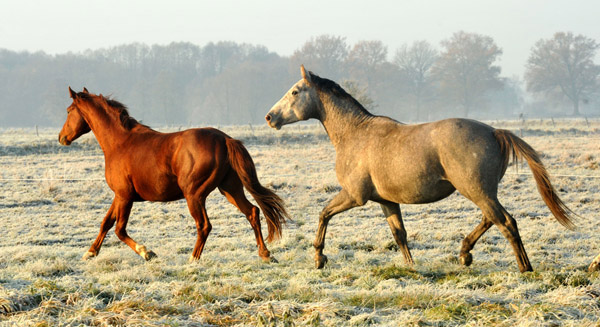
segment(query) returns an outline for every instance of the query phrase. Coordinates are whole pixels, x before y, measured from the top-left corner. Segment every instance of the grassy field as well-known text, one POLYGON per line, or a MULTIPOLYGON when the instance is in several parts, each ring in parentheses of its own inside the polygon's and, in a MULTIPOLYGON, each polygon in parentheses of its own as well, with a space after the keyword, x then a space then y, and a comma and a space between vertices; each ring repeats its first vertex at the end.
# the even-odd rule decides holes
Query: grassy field
POLYGON ((80 259, 97 235, 101 221, 113 198, 104 180, 104 156, 91 134, 65 148, 57 143, 58 130, 0 129, 0 326, 217 326, 221 325, 264 326, 597 326, 600 322, 600 274, 586 272, 588 263, 600 252, 600 120, 531 121, 488 122, 494 126, 511 129, 543 154, 542 158, 562 199, 579 215, 577 231, 568 231, 556 222, 540 198, 527 166, 510 167, 500 186, 499 199, 518 221, 523 241, 535 272, 520 274, 510 245, 494 226, 480 240, 472 252, 474 261, 471 267, 462 267, 457 259, 462 239, 481 221, 481 211, 457 193, 435 204, 401 206, 415 265, 405 266, 378 204, 370 204, 336 216, 330 222, 324 251, 330 261, 322 271, 314 269, 312 244, 320 211, 339 189, 335 176, 333 148, 320 125, 294 125, 275 132, 264 126, 242 126, 221 128, 231 135, 244 141, 256 163, 260 181, 273 189, 287 202, 293 221, 285 226, 283 239, 268 246, 278 263, 264 263, 259 259, 252 230, 245 217, 215 191, 206 203, 213 228, 199 263, 187 263, 197 234, 185 202, 135 204, 128 227, 129 235, 158 254, 158 258, 146 263, 110 231, 98 257, 85 262, 80 259))

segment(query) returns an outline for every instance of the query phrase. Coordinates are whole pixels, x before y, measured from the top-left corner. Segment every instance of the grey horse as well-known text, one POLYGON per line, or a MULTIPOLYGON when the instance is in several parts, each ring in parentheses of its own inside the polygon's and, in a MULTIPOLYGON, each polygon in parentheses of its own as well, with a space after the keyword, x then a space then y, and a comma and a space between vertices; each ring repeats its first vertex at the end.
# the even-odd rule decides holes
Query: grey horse
POLYGON ((396 241, 408 264, 414 264, 407 243, 407 235, 402 221, 399 203, 408 204, 431 203, 445 198, 457 190, 482 210, 483 218, 480 224, 463 240, 459 258, 461 263, 468 266, 472 263, 471 251, 477 241, 492 225, 496 225, 512 246, 521 272, 533 270, 520 237, 515 219, 507 212, 497 199, 498 185, 507 168, 510 156, 515 160, 525 159, 531 169, 541 196, 559 223, 571 230, 574 226, 570 217, 574 214, 561 200, 550 182, 548 174, 535 150, 508 130, 496 129, 476 121, 464 119, 449 119, 417 125, 406 125, 384 116, 377 116, 370 113, 336 83, 307 71, 301 66, 302 77, 271 109, 265 118, 270 127, 279 129, 284 125, 313 118, 321 121, 336 151, 336 174, 342 189, 321 212, 314 246, 316 268, 322 268, 328 260, 323 253, 325 235, 329 220, 336 214, 364 204, 370 200, 380 204, 396 241))

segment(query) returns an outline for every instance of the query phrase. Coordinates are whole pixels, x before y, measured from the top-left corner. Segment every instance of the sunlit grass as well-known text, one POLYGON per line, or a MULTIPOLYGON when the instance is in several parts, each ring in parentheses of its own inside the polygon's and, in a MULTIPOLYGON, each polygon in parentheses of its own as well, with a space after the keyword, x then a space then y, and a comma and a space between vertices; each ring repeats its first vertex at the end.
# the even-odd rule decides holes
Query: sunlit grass
MULTIPOLYGON (((57 146, 55 130, 40 130, 40 137, 27 130, 0 130, 0 178, 71 177, 97 179, 90 181, 0 181, 0 325, 47 326, 362 326, 553 326, 596 326, 600 318, 600 274, 585 271, 590 261, 600 252, 599 243, 600 178, 563 177, 559 175, 597 176, 600 153, 600 122, 589 120, 590 126, 581 121, 527 122, 491 122, 495 127, 510 128, 543 153, 543 159, 563 200, 579 215, 577 231, 569 232, 554 221, 537 192, 533 180, 527 175, 506 174, 499 188, 499 199, 517 220, 521 236, 535 271, 519 274, 511 246, 494 226, 482 237, 473 250, 473 265, 463 268, 457 261, 462 239, 481 221, 480 209, 458 194, 431 205, 401 205, 415 266, 406 266, 378 204, 370 204, 338 215, 330 221, 324 252, 330 260, 323 270, 314 269, 312 245, 320 211, 339 189, 334 170, 335 155, 323 129, 316 125, 290 126, 278 132, 260 126, 222 127, 229 134, 244 140, 257 165, 259 178, 286 200, 294 222, 285 226, 283 239, 268 246, 278 263, 263 263, 258 256, 253 232, 246 219, 217 192, 208 197, 207 208, 213 227, 200 262, 191 264, 187 261, 196 239, 195 226, 184 201, 165 204, 135 203, 128 228, 129 235, 158 254, 156 259, 146 263, 110 231, 97 258, 85 261, 79 260, 98 233, 100 223, 113 198, 103 179, 104 159, 92 136, 86 136, 69 148, 57 146)), ((528 172, 527 167, 519 166, 519 173, 528 172)), ((512 165, 506 173, 517 173, 512 165)))

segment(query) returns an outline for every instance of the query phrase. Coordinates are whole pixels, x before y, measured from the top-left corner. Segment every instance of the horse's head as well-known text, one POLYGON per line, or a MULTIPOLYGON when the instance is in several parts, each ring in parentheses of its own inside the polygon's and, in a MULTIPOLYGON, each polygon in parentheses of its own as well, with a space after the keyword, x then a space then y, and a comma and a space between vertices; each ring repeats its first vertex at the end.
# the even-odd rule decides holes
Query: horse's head
POLYGON ((303 65, 301 67, 302 79, 292 86, 289 90, 269 111, 265 118, 269 126, 273 128, 279 129, 284 125, 307 119, 319 117, 319 98, 316 89, 311 81, 311 74, 307 73, 303 65))
MULTIPOLYGON (((82 100, 80 95, 69 87, 70 96, 73 100, 72 104, 67 108, 67 118, 59 134, 59 143, 63 145, 70 145, 71 143, 82 135, 89 132, 91 130, 88 124, 84 119, 80 112, 79 105, 82 100)), ((88 90, 84 88, 82 93, 89 94, 88 90)))

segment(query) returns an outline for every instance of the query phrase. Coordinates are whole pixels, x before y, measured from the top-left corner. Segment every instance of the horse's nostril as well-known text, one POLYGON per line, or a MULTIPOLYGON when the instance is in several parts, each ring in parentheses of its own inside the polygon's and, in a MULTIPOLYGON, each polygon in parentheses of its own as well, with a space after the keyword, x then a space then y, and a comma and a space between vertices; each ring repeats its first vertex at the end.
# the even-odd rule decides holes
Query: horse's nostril
POLYGON ((271 120, 271 116, 270 115, 266 115, 265 119, 267 120, 265 121, 270 121, 271 120))

